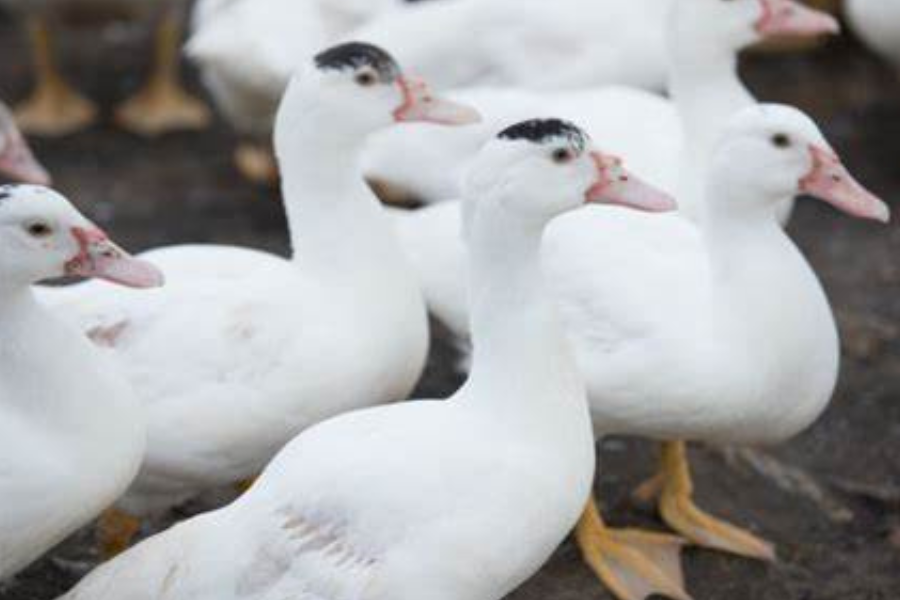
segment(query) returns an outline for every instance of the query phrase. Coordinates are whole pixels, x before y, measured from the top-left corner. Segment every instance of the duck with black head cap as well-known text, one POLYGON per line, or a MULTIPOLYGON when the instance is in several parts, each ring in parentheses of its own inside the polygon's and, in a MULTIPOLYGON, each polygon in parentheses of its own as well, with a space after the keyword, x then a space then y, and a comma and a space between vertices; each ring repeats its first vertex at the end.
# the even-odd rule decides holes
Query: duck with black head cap
POLYGON ((568 533, 585 503, 594 469, 593 436, 582 383, 556 316, 553 301, 544 293, 539 256, 543 230, 551 219, 591 202, 619 204, 651 212, 675 208, 671 199, 625 174, 619 163, 597 150, 577 127, 553 119, 515 125, 487 145, 475 162, 467 184, 469 260, 473 295, 474 367, 469 381, 447 401, 427 400, 365 410, 339 416, 304 432, 279 453, 249 492, 225 509, 189 520, 141 544, 90 574, 64 600, 114 600, 165 597, 171 600, 261 600, 273 598, 399 600, 500 600, 538 570, 568 533))
MULTIPOLYGON (((485 88, 455 95, 483 111, 484 123, 447 132, 415 125, 379 133, 370 141, 366 155, 366 167, 383 166, 390 182, 404 182, 424 198, 446 198, 450 201, 415 211, 392 211, 399 237, 412 262, 431 313, 449 328, 464 349, 468 327, 464 247, 459 235, 460 210, 457 191, 460 170, 465 169, 468 153, 520 112, 551 110, 584 124, 586 129, 605 142, 648 180, 678 197, 680 214, 698 222, 705 216, 705 172, 713 147, 724 126, 736 111, 755 105, 755 100, 737 75, 738 51, 773 35, 810 35, 836 31, 839 23, 830 15, 801 6, 793 0, 673 0, 668 19, 672 99, 666 99, 634 89, 614 88, 551 95, 485 88)), ((789 217, 795 200, 788 196, 773 210, 773 218, 784 224, 789 217)))
MULTIPOLYGON (((706 214, 696 224, 677 215, 650 219, 634 213, 591 207, 556 220, 549 228, 544 247, 544 263, 586 380, 598 434, 617 433, 644 435, 657 439, 741 443, 774 443, 787 440, 815 422, 831 398, 838 367, 838 340, 831 309, 814 272, 775 220, 776 210, 801 194, 817 196, 856 217, 886 221, 889 208, 855 182, 813 122, 797 110, 781 106, 761 105, 748 107, 728 121, 720 141, 712 147, 701 202, 706 214)), ((643 531, 610 531, 592 506, 581 521, 578 537, 588 562, 616 595, 625 600, 639 600, 654 593, 687 598, 677 556, 684 541, 643 531)), ((696 508, 684 441, 667 441, 659 474, 640 490, 642 497, 658 501, 660 512, 669 525, 693 543, 757 559, 774 560, 774 545, 753 534, 715 518, 696 508)), ((432 284, 451 280, 455 286, 439 288, 441 303, 430 304, 463 332, 469 331, 470 301, 462 241, 456 239, 465 211, 451 225, 432 221, 431 225, 456 245, 453 252, 438 255, 440 268, 426 271, 432 284)))
POLYGON ((293 251, 290 259, 235 246, 194 245, 158 249, 145 255, 166 270, 170 285, 151 296, 124 293, 99 283, 45 291, 44 298, 112 352, 149 411, 149 441, 147 455, 139 477, 107 521, 106 551, 119 551, 140 526, 136 518, 161 513, 204 490, 253 478, 288 440, 316 422, 349 410, 406 399, 420 376, 429 344, 426 310, 415 278, 380 204, 363 181, 357 160, 366 137, 374 131, 400 122, 425 121, 448 125, 468 123, 479 117, 473 110, 432 95, 425 83, 406 76, 385 50, 366 44, 348 43, 321 52, 296 74, 280 107, 274 140, 282 167, 284 196, 293 251))

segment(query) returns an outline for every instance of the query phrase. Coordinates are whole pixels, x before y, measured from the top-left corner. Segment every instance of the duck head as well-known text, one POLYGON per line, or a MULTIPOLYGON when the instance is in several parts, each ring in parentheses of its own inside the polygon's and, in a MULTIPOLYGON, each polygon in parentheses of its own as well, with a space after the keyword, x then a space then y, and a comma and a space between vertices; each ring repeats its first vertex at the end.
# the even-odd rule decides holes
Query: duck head
MULTIPOLYGON (((486 145, 472 165, 466 177, 467 198, 490 198, 494 203, 514 210, 527 219, 544 222, 558 215, 591 203, 619 205, 652 212, 675 210, 676 204, 671 197, 643 182, 625 169, 620 159, 595 148, 588 135, 574 124, 558 119, 534 119, 511 126, 486 145)), ((474 210, 470 199, 467 211, 474 210)))
POLYGON ((831 15, 804 5, 797 0, 676 0, 672 8, 671 21, 676 33, 675 39, 688 39, 710 50, 721 49, 736 51, 764 40, 776 37, 802 37, 840 33, 839 22, 831 15))
POLYGON ((36 160, 27 143, 18 128, 11 113, 4 105, 0 104, 0 173, 12 179, 20 182, 41 185, 50 185, 50 177, 45 168, 36 160))
POLYGON ((784 105, 764 104, 743 110, 732 119, 715 151, 710 172, 714 183, 722 190, 730 190, 728 211, 735 213, 764 213, 786 197, 808 195, 826 202, 851 216, 885 222, 889 221, 890 213, 888 206, 854 179, 813 121, 799 110, 784 105))
POLYGON ((442 98, 432 93, 424 81, 404 74, 394 59, 383 49, 367 43, 349 42, 328 49, 316 55, 311 63, 293 78, 279 112, 279 121, 285 122, 291 118, 304 119, 306 123, 332 124, 351 136, 364 136, 395 123, 408 122, 425 122, 443 125, 465 125, 481 120, 475 109, 442 98))
POLYGON ((66 276, 94 277, 137 288, 159 287, 163 282, 163 274, 148 262, 134 258, 107 238, 105 233, 79 213, 63 196, 45 187, 30 185, 11 185, 0 187, 0 267, 9 281, 25 284, 66 276))

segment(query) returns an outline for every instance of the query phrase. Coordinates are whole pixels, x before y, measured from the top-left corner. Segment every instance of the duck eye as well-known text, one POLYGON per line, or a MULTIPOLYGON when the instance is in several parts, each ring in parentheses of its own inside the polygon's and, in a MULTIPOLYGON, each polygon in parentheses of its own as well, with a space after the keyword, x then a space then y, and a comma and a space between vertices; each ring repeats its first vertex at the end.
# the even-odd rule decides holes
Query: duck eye
POLYGON ((552 156, 553 161, 558 164, 565 164, 572 161, 575 157, 574 153, 571 149, 565 148, 559 148, 553 151, 552 156))
POLYGON ((365 87, 370 87, 377 83, 377 76, 373 71, 369 70, 365 70, 358 72, 355 76, 355 80, 358 85, 365 87))
POLYGON ((789 136, 782 133, 773 135, 771 139, 773 145, 778 148, 787 148, 791 146, 791 140, 789 136))
POLYGON ((53 229, 49 224, 42 222, 34 222, 26 225, 25 229, 29 235, 36 238, 45 238, 53 233, 53 229))

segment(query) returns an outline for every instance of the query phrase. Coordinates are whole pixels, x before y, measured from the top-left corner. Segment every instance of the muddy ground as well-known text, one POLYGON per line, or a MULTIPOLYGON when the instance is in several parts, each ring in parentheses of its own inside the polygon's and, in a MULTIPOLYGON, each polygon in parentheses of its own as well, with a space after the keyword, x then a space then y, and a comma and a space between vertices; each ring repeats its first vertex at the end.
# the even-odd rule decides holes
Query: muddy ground
MULTIPOLYGON (((822 278, 839 317, 844 343, 843 373, 832 407, 812 430, 760 459, 698 447, 693 453, 700 504, 757 531, 778 543, 780 562, 771 566, 694 549, 687 551, 685 561, 689 588, 698 600, 893 600, 900 595, 900 298, 900 227, 857 222, 807 201, 799 206, 790 230, 822 278)), ((150 142, 101 124, 86 133, 60 140, 35 141, 36 150, 54 172, 58 186, 132 250, 180 242, 210 242, 240 244, 285 252, 285 225, 276 192, 244 183, 233 170, 230 155, 235 138, 222 123, 205 133, 172 135, 150 142)), ((795 103, 813 114, 859 178, 900 208, 900 77, 846 38, 817 52, 798 56, 754 56, 743 61, 744 75, 759 98, 795 103)), ((70 36, 62 42, 66 74, 108 110, 137 86, 146 68, 148 34, 139 27, 111 27, 100 36, 95 32, 70 36)), ((613 523, 662 527, 650 511, 632 505, 628 491, 653 469, 653 446, 631 438, 604 442, 599 488, 613 523)), ((66 590, 96 559, 89 534, 83 532, 0 592, 0 600, 46 600, 66 590)), ((513 595, 520 600, 609 599, 579 560, 577 549, 568 541, 539 575, 513 595)), ((21 36, 9 18, 0 13, 0 96, 10 100, 22 98, 29 84, 29 67, 21 36)), ((420 393, 448 395, 459 381, 450 369, 452 353, 437 333, 434 356, 420 393)))

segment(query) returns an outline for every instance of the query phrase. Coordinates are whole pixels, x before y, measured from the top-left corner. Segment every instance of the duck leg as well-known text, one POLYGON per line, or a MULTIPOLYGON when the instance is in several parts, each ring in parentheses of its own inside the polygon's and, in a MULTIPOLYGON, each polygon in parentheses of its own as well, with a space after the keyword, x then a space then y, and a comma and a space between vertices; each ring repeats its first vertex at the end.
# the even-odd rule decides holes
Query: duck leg
POLYGON ((141 529, 141 520, 114 508, 110 508, 102 514, 98 522, 97 531, 102 557, 106 560, 113 558, 128 549, 132 541, 141 529))
POLYGON ((693 485, 686 450, 686 443, 681 441, 663 443, 660 473, 639 489, 638 495, 646 497, 658 492, 658 507, 663 520, 675 531, 697 545, 767 561, 774 561, 776 556, 773 544, 745 530, 708 515, 696 506, 693 499, 693 485))
POLYGON ((254 183, 268 185, 278 181, 278 167, 273 151, 261 144, 250 142, 243 142, 235 149, 234 160, 237 168, 243 177, 254 183))
POLYGON ((116 121, 122 127, 140 135, 153 136, 174 130, 206 128, 212 122, 211 112, 205 104, 187 93, 182 87, 179 77, 179 50, 182 34, 181 24, 176 10, 172 9, 167 11, 157 30, 155 45, 155 63, 149 80, 137 94, 119 107, 116 112, 116 121))
POLYGON ((67 84, 59 73, 56 63, 48 24, 43 16, 35 16, 28 19, 27 27, 33 54, 36 86, 30 97, 17 107, 15 111, 16 120, 24 132, 47 136, 63 136, 88 127, 96 120, 97 110, 94 104, 85 98, 67 84))
POLYGON ((656 594, 679 600, 691 600, 685 589, 679 554, 685 542, 679 537, 634 529, 611 530, 604 523, 594 498, 592 497, 576 528, 576 539, 585 561, 611 592, 621 600, 642 600, 647 597, 656 594))

